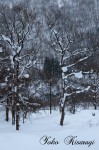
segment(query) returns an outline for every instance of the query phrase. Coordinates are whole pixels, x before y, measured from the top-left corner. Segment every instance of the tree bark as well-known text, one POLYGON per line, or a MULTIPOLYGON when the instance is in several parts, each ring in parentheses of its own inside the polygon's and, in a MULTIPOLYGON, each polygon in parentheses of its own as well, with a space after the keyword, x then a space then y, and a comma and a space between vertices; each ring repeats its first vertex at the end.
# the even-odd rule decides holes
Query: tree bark
POLYGON ((16 107, 16 130, 19 130, 19 104, 17 102, 16 107))
POLYGON ((61 114, 60 125, 63 126, 64 119, 65 115, 65 107, 64 105, 61 109, 61 114))
POLYGON ((12 125, 15 125, 15 109, 13 105, 12 108, 12 125))
POLYGON ((8 123, 9 119, 9 102, 7 98, 6 110, 6 120, 8 123))
POLYGON ((51 99, 52 101, 51 94, 51 78, 50 80, 50 115, 52 112, 52 104, 51 99))

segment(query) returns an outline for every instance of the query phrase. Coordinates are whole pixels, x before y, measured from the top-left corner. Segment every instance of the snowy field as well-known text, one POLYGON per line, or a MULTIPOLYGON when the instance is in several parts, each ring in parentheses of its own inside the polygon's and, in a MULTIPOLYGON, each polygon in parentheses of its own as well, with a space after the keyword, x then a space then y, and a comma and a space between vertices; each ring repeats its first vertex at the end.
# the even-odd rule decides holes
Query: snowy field
POLYGON ((21 124, 20 129, 20 131, 16 131, 14 126, 11 125, 11 121, 7 124, 3 119, 3 113, 1 114, 0 112, 0 150, 99 150, 99 111, 89 110, 82 110, 73 115, 68 113, 65 116, 64 126, 62 127, 59 125, 60 115, 59 111, 53 111, 51 115, 50 115, 48 111, 41 111, 37 114, 33 114, 28 120, 26 120, 25 124, 21 124), (91 146, 88 142, 86 145, 81 144, 74 144, 72 140, 70 143, 70 138, 71 138, 75 136, 74 141, 78 142, 76 141, 92 141, 91 146), (95 112, 95 116, 92 115, 93 112, 95 112), (52 142, 53 144, 50 143, 52 142))

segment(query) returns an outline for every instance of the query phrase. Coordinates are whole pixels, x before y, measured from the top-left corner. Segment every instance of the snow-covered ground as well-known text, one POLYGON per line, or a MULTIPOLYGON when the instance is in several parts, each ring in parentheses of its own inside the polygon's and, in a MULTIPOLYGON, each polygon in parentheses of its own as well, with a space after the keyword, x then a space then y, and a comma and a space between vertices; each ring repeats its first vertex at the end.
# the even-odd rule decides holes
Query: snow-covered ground
POLYGON ((21 123, 20 130, 21 131, 16 131, 14 126, 11 125, 11 121, 8 123, 5 122, 3 118, 4 114, 5 113, 0 113, 0 150, 99 150, 99 111, 89 110, 83 110, 76 113, 77 114, 72 114, 66 113, 65 118, 64 125, 62 128, 59 124, 60 116, 60 112, 58 111, 53 111, 51 115, 50 115, 48 111, 40 111, 39 113, 35 114, 34 114, 26 120, 25 124, 21 123), (70 137, 66 139, 68 136, 73 136, 71 137, 78 136, 73 139, 77 142, 78 141, 94 141, 94 145, 81 145, 77 144, 72 145, 72 141, 71 143, 67 145, 66 142, 69 143, 70 141, 70 137), (54 140, 53 144, 47 143, 49 144, 44 144, 45 142, 45 137, 49 138, 48 142, 54 140), (92 115, 93 112, 95 112, 95 116, 92 115), (56 140, 56 145, 54 144, 55 142, 56 140), (65 142, 64 144, 64 140, 65 138, 65 142))

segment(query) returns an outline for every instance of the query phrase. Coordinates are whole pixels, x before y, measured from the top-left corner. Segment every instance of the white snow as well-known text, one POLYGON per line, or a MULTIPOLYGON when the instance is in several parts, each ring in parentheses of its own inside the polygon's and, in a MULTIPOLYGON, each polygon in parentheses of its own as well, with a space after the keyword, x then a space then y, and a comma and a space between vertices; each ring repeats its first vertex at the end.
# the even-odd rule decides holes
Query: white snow
POLYGON ((64 126, 63 127, 59 125, 60 116, 60 112, 58 111, 52 111, 52 113, 50 116, 49 111, 41 111, 37 114, 33 114, 25 123, 25 124, 20 123, 20 131, 16 131, 14 126, 11 125, 11 121, 7 123, 3 120, 3 118, 5 114, 4 113, 0 114, 0 150, 34 150, 32 149, 39 150, 98 150, 99 148, 99 122, 99 111, 89 110, 84 110, 76 113, 77 114, 72 114, 66 113, 65 118, 64 126), (77 136, 76 140, 83 141, 94 141, 96 142, 92 145, 88 147, 88 145, 73 145, 71 144, 67 145, 64 143, 64 139, 69 136, 77 136), (42 145, 40 143, 40 138, 44 136, 51 137, 49 138, 50 140, 54 139, 60 143, 57 145, 46 145, 48 144, 42 145), (95 116, 91 115, 95 112, 95 116))
POLYGON ((69 75, 63 76, 65 75, 61 76, 64 78, 62 79, 67 79, 69 77, 73 75, 77 78, 79 79, 83 77, 82 71, 78 72, 74 73, 76 72, 70 73, 69 75))
POLYGON ((4 52, 3 51, 1 46, 0 49, 0 53, 4 52))
POLYGON ((88 91, 90 88, 90 86, 89 86, 84 90, 88 91))
POLYGON ((4 83, 0 83, 0 88, 2 89, 6 87, 7 86, 6 82, 4 83))
POLYGON ((80 72, 74 73, 75 77, 80 79, 81 78, 83 77, 82 72, 81 70, 80 72))
POLYGON ((24 76, 25 78, 29 78, 29 74, 25 74, 24 76))
POLYGON ((21 46, 18 46, 17 48, 17 52, 18 54, 21 50, 21 46))
POLYGON ((2 35, 2 39, 5 41, 9 42, 11 45, 11 42, 10 38, 4 35, 2 35))
POLYGON ((9 76, 5 77, 5 82, 8 82, 8 77, 9 76))
POLYGON ((83 89, 79 91, 76 91, 76 93, 82 93, 89 90, 90 88, 90 86, 88 86, 88 87, 83 89))
POLYGON ((13 56, 10 56, 11 64, 14 69, 14 65, 13 56))
POLYGON ((62 71, 65 72, 68 70, 67 67, 62 67, 62 71))

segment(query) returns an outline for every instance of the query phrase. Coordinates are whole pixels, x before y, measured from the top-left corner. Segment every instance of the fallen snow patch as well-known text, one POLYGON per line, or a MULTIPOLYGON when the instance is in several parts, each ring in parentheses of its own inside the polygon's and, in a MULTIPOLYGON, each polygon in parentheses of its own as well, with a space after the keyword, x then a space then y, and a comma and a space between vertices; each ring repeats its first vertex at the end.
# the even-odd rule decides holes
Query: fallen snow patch
POLYGON ((0 53, 4 52, 3 51, 2 47, 0 47, 0 53))

